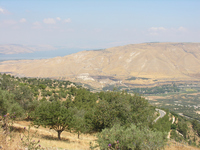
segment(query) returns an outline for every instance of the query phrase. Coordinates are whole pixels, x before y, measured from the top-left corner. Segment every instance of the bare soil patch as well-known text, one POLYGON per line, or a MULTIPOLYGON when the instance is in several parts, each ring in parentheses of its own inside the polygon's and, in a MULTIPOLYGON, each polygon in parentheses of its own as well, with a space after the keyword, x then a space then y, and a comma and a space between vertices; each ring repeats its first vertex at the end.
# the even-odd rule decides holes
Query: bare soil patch
POLYGON ((189 95, 200 95, 200 93, 192 93, 190 94, 186 94, 189 95))
POLYGON ((166 99, 166 97, 160 96, 147 96, 146 98, 149 100, 153 101, 157 101, 157 99, 166 99))
POLYGON ((200 111, 196 111, 196 113, 200 114, 200 111))

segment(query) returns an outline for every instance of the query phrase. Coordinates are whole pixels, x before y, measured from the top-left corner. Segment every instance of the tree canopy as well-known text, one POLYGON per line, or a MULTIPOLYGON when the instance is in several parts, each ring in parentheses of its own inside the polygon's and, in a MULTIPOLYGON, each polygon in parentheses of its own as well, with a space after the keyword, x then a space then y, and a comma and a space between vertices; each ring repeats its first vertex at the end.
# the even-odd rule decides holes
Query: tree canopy
POLYGON ((39 106, 38 106, 34 112, 33 116, 34 118, 34 122, 33 120, 34 125, 40 125, 44 127, 48 127, 57 131, 58 135, 58 139, 62 139, 61 138, 60 136, 63 131, 70 128, 70 124, 72 119, 72 115, 70 111, 65 107, 64 107, 60 101, 54 101, 50 103, 51 102, 43 101, 45 102, 41 102, 39 106))

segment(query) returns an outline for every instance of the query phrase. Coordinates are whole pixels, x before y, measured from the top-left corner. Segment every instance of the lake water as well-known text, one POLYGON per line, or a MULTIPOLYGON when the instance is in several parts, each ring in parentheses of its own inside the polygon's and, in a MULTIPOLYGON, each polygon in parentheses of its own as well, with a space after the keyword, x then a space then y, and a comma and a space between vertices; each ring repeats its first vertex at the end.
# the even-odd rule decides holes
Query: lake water
POLYGON ((0 54, 0 61, 10 60, 14 60, 29 59, 46 59, 55 57, 60 56, 62 57, 70 54, 80 52, 78 51, 82 51, 85 49, 57 49, 59 50, 43 51, 39 51, 32 53, 15 54, 0 54))

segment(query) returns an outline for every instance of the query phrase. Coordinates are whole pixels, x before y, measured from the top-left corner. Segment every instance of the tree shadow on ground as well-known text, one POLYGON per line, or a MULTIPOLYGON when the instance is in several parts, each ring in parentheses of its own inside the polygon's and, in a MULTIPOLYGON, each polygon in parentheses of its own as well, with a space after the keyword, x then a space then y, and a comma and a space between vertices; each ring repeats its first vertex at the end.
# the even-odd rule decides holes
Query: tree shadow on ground
POLYGON ((47 140, 51 140, 58 141, 70 142, 71 141, 67 138, 63 137, 62 136, 60 140, 58 139, 59 138, 51 135, 41 135, 41 137, 47 140))

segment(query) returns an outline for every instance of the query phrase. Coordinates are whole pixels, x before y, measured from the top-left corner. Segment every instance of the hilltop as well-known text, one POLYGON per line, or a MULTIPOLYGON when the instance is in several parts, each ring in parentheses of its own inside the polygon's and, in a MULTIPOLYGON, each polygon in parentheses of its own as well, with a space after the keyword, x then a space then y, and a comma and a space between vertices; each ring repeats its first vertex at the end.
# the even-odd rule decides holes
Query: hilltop
POLYGON ((0 68, 1 72, 11 73, 13 75, 20 76, 46 78, 50 78, 68 80, 75 82, 80 82, 100 89, 103 87, 113 85, 117 85, 125 87, 140 86, 152 86, 161 83, 176 81, 182 82, 189 81, 200 81, 200 43, 144 43, 142 44, 133 44, 124 46, 114 47, 102 50, 94 51, 84 51, 62 57, 57 57, 49 59, 33 60, 25 60, 5 61, 0 64, 0 68))

